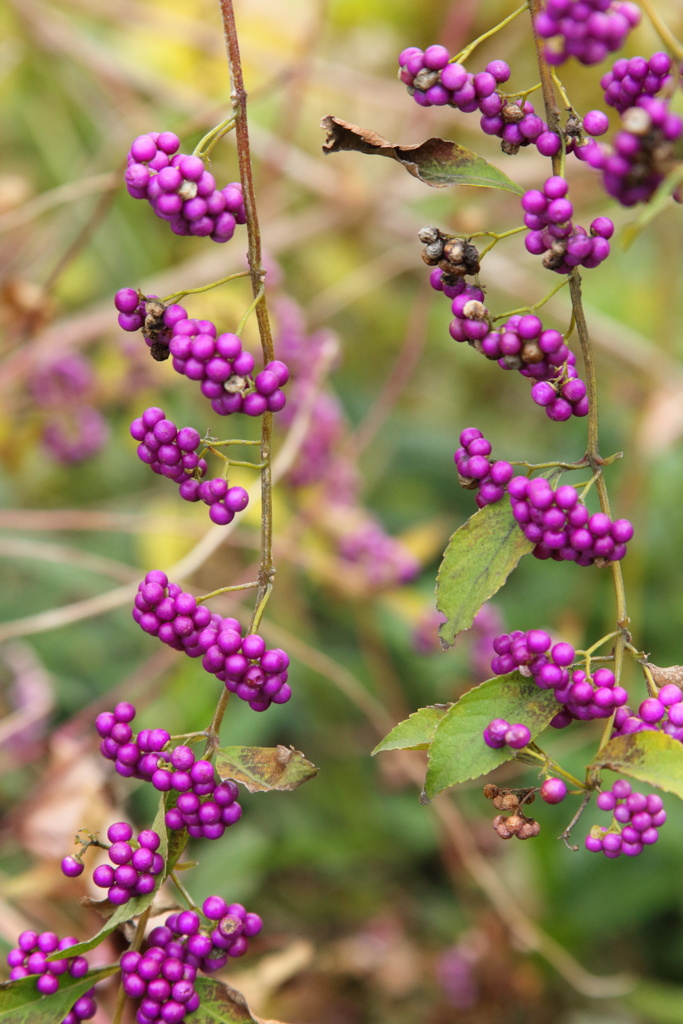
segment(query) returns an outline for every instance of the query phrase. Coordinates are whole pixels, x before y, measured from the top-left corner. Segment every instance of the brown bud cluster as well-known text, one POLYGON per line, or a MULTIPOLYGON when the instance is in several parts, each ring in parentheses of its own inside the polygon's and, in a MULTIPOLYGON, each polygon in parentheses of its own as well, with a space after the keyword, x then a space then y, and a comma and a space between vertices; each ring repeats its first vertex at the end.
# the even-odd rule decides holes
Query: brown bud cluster
POLYGON ((448 235, 431 225, 427 225, 418 233, 418 237, 425 247, 422 254, 424 262, 431 266, 438 266, 446 278, 454 279, 478 273, 480 268, 478 249, 465 239, 455 236, 448 235))
POLYGON ((158 299, 141 296, 145 301, 145 319, 142 331, 143 336, 149 339, 151 343, 150 353, 155 361, 163 361, 169 358, 169 350, 168 341, 163 340, 158 336, 164 332, 168 333, 168 329, 162 320, 167 306, 158 299))
POLYGON ((493 820, 492 825, 494 829, 501 838, 506 840, 515 836, 522 841, 537 836, 540 832, 540 825, 536 820, 521 813, 515 813, 508 816, 501 814, 497 815, 493 820))
POLYGON ((500 814, 493 818, 492 827, 502 839, 509 839, 515 836, 522 841, 539 835, 540 825, 536 820, 524 814, 523 805, 531 803, 535 798, 535 789, 531 788, 514 791, 510 790, 502 790, 494 784, 486 784, 483 789, 484 796, 492 801, 493 805, 499 810, 513 812, 508 815, 500 814))

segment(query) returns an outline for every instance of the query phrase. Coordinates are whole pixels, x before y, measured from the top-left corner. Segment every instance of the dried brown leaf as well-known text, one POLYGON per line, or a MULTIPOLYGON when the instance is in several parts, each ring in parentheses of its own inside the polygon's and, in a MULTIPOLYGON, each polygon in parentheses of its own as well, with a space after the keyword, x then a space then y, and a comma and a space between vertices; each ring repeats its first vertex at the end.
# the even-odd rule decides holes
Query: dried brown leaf
POLYGON ((648 667, 657 686, 660 687, 666 684, 675 684, 683 687, 683 666, 678 665, 666 667, 660 667, 648 662, 648 667))
POLYGON ((455 142, 433 137, 420 144, 401 146, 391 142, 373 130, 357 126, 327 114, 321 121, 321 127, 328 133, 323 149, 325 153, 351 151, 388 157, 397 161, 412 175, 432 187, 445 187, 457 184, 498 188, 521 194, 523 190, 496 167, 490 164, 481 157, 455 142))

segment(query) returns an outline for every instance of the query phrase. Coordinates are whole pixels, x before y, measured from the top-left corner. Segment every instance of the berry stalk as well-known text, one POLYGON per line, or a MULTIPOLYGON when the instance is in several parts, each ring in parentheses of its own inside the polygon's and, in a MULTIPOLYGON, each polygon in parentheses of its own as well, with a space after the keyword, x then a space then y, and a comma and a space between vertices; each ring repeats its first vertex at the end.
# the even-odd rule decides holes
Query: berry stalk
MULTIPOLYGON (((247 93, 244 86, 239 46, 232 0, 219 0, 221 9, 232 88, 232 97, 239 168, 244 197, 248 243, 248 257, 256 317, 265 365, 274 360, 274 349, 264 289, 265 271, 262 264, 261 238, 255 197, 247 117, 247 93)), ((253 632, 257 629, 271 590, 274 573, 272 550, 272 478, 271 471, 272 413, 266 409, 262 418, 261 445, 261 539, 257 594, 249 630, 253 632)), ((217 736, 229 697, 229 691, 225 690, 218 703, 210 729, 210 736, 217 736)))
MULTIPOLYGON (((602 512, 609 516, 610 510, 607 488, 601 472, 602 462, 599 453, 598 403, 596 374, 591 343, 582 302, 580 275, 575 267, 568 279, 574 320, 581 347, 585 373, 586 391, 588 402, 586 459, 596 474, 596 488, 602 512)), ((559 132, 560 122, 553 84, 553 77, 544 53, 543 42, 536 29, 534 22, 543 5, 541 0, 529 0, 529 4, 543 98, 548 126, 551 131, 559 132)), ((625 589, 619 560, 611 562, 615 599, 616 620, 619 627, 614 649, 614 672, 618 684, 620 678, 625 648, 629 638, 625 589)), ((561 175, 564 156, 564 149, 552 157, 553 174, 561 175)), ((600 750, 610 738, 609 722, 602 737, 600 750)))

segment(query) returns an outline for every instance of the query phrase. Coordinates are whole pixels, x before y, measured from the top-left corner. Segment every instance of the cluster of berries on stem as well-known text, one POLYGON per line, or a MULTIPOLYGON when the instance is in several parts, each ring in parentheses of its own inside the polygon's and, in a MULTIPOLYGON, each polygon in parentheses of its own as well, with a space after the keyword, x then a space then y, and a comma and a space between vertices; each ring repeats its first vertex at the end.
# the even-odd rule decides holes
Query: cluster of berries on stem
POLYGON ((506 492, 506 486, 513 474, 513 469, 509 462, 501 460, 493 462, 489 459, 492 449, 491 444, 477 428, 467 428, 461 432, 459 440, 461 447, 456 450, 454 457, 461 485, 468 489, 477 489, 475 500, 479 507, 498 502, 503 498, 506 492))
POLYGON ((534 143, 541 154, 548 157, 556 155, 562 146, 559 134, 549 130, 546 123, 535 111, 533 104, 529 100, 502 93, 498 87, 509 80, 511 70, 505 61, 495 60, 486 65, 484 71, 474 74, 467 71, 463 64, 453 61, 448 50, 440 45, 432 45, 423 50, 414 46, 404 49, 399 56, 399 77, 418 104, 423 107, 448 105, 463 112, 479 111, 481 128, 487 134, 501 138, 501 148, 509 155, 517 153, 521 147, 534 143))
POLYGON ((625 0, 546 0, 542 10, 535 16, 534 25, 536 31, 541 38, 551 40, 551 44, 545 47, 545 59, 550 64, 559 65, 572 56, 583 65, 592 65, 603 61, 608 53, 620 49, 629 33, 640 22, 640 10, 636 4, 625 0))
POLYGON ((610 789, 599 792, 596 802, 600 810, 613 812, 613 821, 609 827, 594 826, 584 840, 586 849, 592 852, 601 852, 611 860, 623 855, 638 856, 645 847, 656 843, 659 837, 658 829, 666 822, 666 814, 661 797, 657 794, 646 794, 635 791, 627 780, 618 779, 610 789))
POLYGON ((156 473, 164 476, 179 484, 179 496, 189 502, 202 501, 209 506, 209 515, 214 524, 225 525, 232 521, 236 513, 245 509, 249 501, 248 491, 239 485, 231 486, 223 476, 202 481, 207 471, 206 459, 195 453, 201 443, 199 432, 191 427, 178 428, 165 414, 163 409, 154 406, 147 409, 130 424, 130 435, 139 442, 137 450, 138 457, 156 473))
POLYGON ((146 895, 154 891, 157 884, 157 877, 164 871, 164 859, 158 852, 161 840, 156 832, 149 829, 141 831, 133 843, 133 828, 127 822, 117 822, 110 826, 107 832, 107 838, 112 842, 107 852, 111 864, 98 865, 93 874, 93 880, 96 886, 108 889, 107 897, 112 904, 123 905, 135 896, 146 895))
MULTIPOLYGON (((36 976, 35 988, 42 995, 52 995, 59 990, 61 978, 66 975, 76 979, 83 978, 88 972, 88 961, 82 956, 78 956, 48 959, 51 953, 66 951, 79 943, 74 937, 67 937, 60 940, 54 932, 48 931, 40 933, 33 930, 25 930, 18 937, 17 946, 9 951, 6 962, 10 968, 9 981, 36 976)), ((92 1018, 96 1011, 96 1003, 94 997, 94 989, 90 989, 79 998, 63 1020, 61 1024, 76 1024, 80 1021, 92 1018)))
POLYGON ((135 139, 128 154, 125 181, 128 192, 134 198, 147 200, 158 217, 167 221, 175 234, 208 237, 217 242, 226 242, 232 238, 237 224, 244 224, 246 220, 241 183, 234 182, 219 190, 212 174, 206 170, 204 162, 200 157, 179 152, 180 140, 173 132, 143 134, 135 139))
POLYGON ((626 553, 626 545, 633 535, 633 527, 627 519, 612 520, 606 513, 591 514, 572 485, 561 485, 555 490, 545 478, 530 479, 524 476, 516 476, 507 484, 514 518, 529 541, 534 542, 533 555, 538 558, 572 561, 584 567, 594 563, 603 564, 622 559, 626 553))
POLYGON ((128 996, 140 1000, 136 1016, 137 1024, 180 1024, 202 1004, 194 983, 199 972, 212 973, 222 968, 230 957, 239 957, 246 952, 250 938, 258 934, 263 926, 259 915, 246 912, 244 907, 237 903, 228 905, 222 897, 210 896, 204 902, 202 909, 205 925, 200 914, 192 910, 182 911, 168 917, 164 924, 152 929, 142 949, 126 951, 121 957, 122 987, 128 996))
POLYGON ((213 614, 192 595, 183 591, 178 584, 170 583, 166 574, 160 570, 151 570, 139 585, 132 614, 142 629, 177 650, 182 650, 192 658, 201 658, 204 669, 225 683, 226 688, 247 702, 253 710, 264 711, 273 703, 284 704, 291 698, 291 689, 287 683, 289 658, 281 648, 268 649, 262 637, 255 633, 243 635, 238 619, 213 614))
POLYGON ((524 195, 521 201, 524 212, 524 222, 529 231, 525 239, 525 246, 530 253, 544 256, 543 266, 561 274, 570 274, 575 267, 595 268, 606 259, 610 252, 609 239, 614 231, 614 225, 608 217, 598 217, 593 220, 588 233, 580 226, 572 225, 573 205, 567 196, 569 186, 565 178, 555 174, 546 180, 542 189, 530 189, 524 195))

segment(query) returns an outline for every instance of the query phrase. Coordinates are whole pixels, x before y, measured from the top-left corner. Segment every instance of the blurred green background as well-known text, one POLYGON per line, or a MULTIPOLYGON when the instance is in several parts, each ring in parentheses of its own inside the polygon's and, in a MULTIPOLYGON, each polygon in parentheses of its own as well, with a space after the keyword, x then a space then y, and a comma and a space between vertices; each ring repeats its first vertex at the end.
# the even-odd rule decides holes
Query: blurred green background
MULTIPOLYGON (((385 731, 419 705, 453 700, 477 680, 467 634, 448 653, 439 652, 432 613, 434 580, 446 539, 474 510, 472 495, 458 487, 452 460, 460 430, 474 424, 493 442, 495 457, 533 462, 581 458, 586 422, 551 423, 529 399, 527 385, 450 340, 447 302, 430 289, 416 233, 425 222, 461 234, 512 227, 519 222, 517 199, 505 192, 427 188, 393 163, 345 153, 323 157, 320 118, 329 113, 408 145, 439 134, 482 152, 525 188, 537 187, 549 170, 532 146, 510 159, 477 130, 477 116, 417 107, 396 80, 396 55, 406 46, 440 41, 454 53, 513 9, 498 0, 425 5, 347 0, 244 0, 237 9, 276 352, 289 309, 299 315, 302 339, 325 330, 338 348, 317 386, 341 404, 335 451, 345 472, 360 472, 358 499, 345 512, 342 473, 337 504, 313 486, 278 485, 275 503, 276 584, 264 621, 264 636, 292 653, 292 702, 259 715, 231 704, 222 734, 226 743, 294 745, 320 768, 317 778, 293 793, 244 796, 244 819, 223 840, 194 850, 200 862, 186 882, 197 899, 216 891, 260 913, 266 925, 250 956, 225 974, 258 1014, 295 1024, 536 1023, 666 1024, 683 1020, 683 817, 673 796, 659 843, 639 859, 608 861, 556 841, 575 805, 540 808, 541 836, 527 844, 498 842, 478 782, 421 807, 415 760, 369 753, 385 731), (411 583, 378 582, 340 556, 338 539, 363 508, 421 564, 411 583), (429 653, 417 652, 413 634, 422 625, 429 653)), ((161 405, 175 422, 255 438, 256 424, 216 423, 195 387, 149 357, 141 337, 120 331, 111 298, 122 286, 164 296, 243 269, 244 231, 226 245, 176 236, 121 184, 126 152, 136 134, 175 130, 187 152, 228 112, 230 88, 218 3, 128 0, 108 7, 92 0, 13 0, 0 11, 1 264, 0 465, 1 768, 0 938, 7 949, 22 928, 40 926, 84 937, 98 927, 96 914, 77 906, 91 872, 66 885, 57 868, 76 831, 130 815, 141 828, 155 812, 150 788, 120 780, 98 754, 92 719, 122 698, 136 702, 139 725, 185 732, 206 728, 219 692, 213 678, 140 632, 130 618, 128 597, 101 607, 88 603, 190 553, 210 526, 204 509, 186 504, 137 460, 127 426, 149 404, 161 405), (62 465, 40 441, 47 417, 34 382, 55 357, 76 353, 94 370, 89 399, 108 420, 109 441, 90 459, 62 465)), ((608 213, 618 225, 610 260, 584 275, 584 295, 599 373, 602 453, 625 452, 607 474, 613 510, 637 528, 624 566, 634 643, 659 665, 679 664, 683 602, 678 576, 683 546, 681 212, 673 205, 626 251, 619 233, 636 215, 604 198, 590 169, 575 161, 569 172, 578 222, 608 213)), ((607 573, 527 558, 494 601, 508 629, 548 628, 558 637, 585 647, 613 627, 613 597, 607 573)), ((515 237, 493 249, 481 271, 495 313, 539 300, 552 285, 515 237)), ((186 581, 197 594, 252 578, 258 551, 258 509, 249 508, 227 540, 186 581)), ((502 56, 513 67, 512 88, 526 89, 535 81, 527 20, 521 18, 475 51, 470 69, 502 56)), ((247 285, 239 283, 185 300, 189 312, 233 331, 249 301, 247 285)), ((600 735, 597 725, 548 737, 548 750, 579 775, 600 735)), ((563 68, 562 81, 580 113, 601 105, 600 68, 563 68)), ((239 177, 231 135, 211 155, 219 186, 239 177)), ((646 22, 628 40, 627 52, 648 54, 662 45, 646 22)), ((569 302, 563 291, 543 310, 544 324, 566 329, 569 302)), ((534 785, 534 773, 506 765, 496 782, 534 785)), ((628 666, 626 682, 636 703, 644 696, 638 666, 628 666)), ((683 29, 679 2, 663 10, 674 30, 683 29)), ((589 810, 576 831, 577 843, 601 816, 589 810)), ((255 352, 258 338, 251 320, 244 337, 255 352)))

